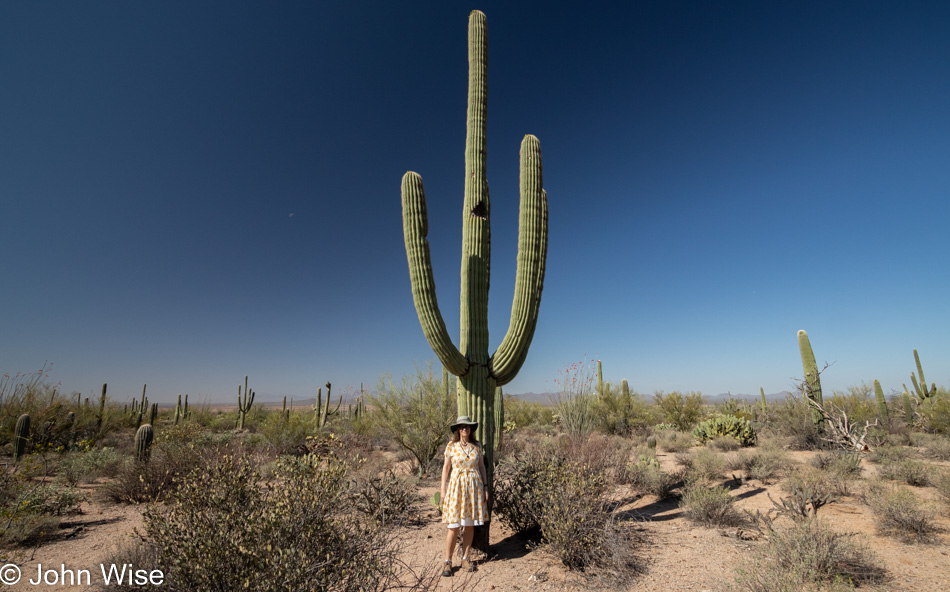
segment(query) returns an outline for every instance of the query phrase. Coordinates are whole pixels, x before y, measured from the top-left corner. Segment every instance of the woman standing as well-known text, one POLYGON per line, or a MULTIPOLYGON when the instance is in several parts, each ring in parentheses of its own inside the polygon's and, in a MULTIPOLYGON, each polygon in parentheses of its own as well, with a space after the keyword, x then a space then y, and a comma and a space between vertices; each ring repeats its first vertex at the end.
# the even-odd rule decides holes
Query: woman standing
POLYGON ((474 571, 474 566, 469 557, 475 526, 483 525, 488 516, 487 503, 488 497, 486 473, 483 451, 474 434, 478 424, 466 416, 461 416, 451 427, 452 439, 446 448, 441 481, 442 521, 448 526, 443 576, 452 576, 452 556, 455 550, 459 528, 463 526, 462 557, 461 567, 467 571, 474 571))

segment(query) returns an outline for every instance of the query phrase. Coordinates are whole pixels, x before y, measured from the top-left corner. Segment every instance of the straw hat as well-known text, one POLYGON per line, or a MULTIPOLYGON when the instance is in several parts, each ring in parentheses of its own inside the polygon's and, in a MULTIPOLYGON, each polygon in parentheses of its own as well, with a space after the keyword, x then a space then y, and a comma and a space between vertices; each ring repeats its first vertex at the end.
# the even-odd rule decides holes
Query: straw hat
POLYGON ((454 433, 458 429, 463 425, 471 426, 472 431, 476 430, 478 426, 478 422, 472 421, 469 416, 459 416, 456 421, 456 423, 450 426, 450 431, 454 433))

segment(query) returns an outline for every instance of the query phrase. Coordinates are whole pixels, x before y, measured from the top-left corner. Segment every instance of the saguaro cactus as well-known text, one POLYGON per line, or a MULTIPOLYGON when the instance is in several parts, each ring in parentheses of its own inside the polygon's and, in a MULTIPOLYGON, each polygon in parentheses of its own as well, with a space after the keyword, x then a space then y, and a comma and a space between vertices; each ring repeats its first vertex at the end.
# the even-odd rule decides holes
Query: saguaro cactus
MULTIPOLYGON (((799 330, 797 335, 803 366, 805 380, 804 385, 806 396, 820 405, 823 403, 820 381, 820 375, 810 342, 807 333, 803 330, 799 330)), ((812 409, 814 422, 818 425, 823 425, 823 415, 816 409, 812 409)))
POLYGON ((238 387, 238 411, 239 415, 238 420, 238 429, 244 429, 246 417, 246 415, 252 407, 255 393, 249 390, 247 385, 249 377, 245 376, 245 381, 242 399, 242 390, 240 384, 238 387))
POLYGON ((154 436, 154 430, 151 424, 143 424, 138 429, 135 436, 135 457, 138 462, 148 462, 150 455, 150 449, 154 436))
POLYGON ((885 396, 879 380, 875 379, 873 385, 880 418, 886 422, 888 418, 888 411, 885 396))
POLYGON ((29 437, 30 425, 31 419, 29 414, 22 414, 18 419, 15 425, 14 439, 14 462, 19 462, 25 453, 29 437))
MULTIPOLYGON (((455 346, 448 334, 437 301, 427 234, 428 228, 425 198, 421 176, 414 172, 407 172, 402 179, 402 200, 404 232, 414 303, 425 337, 445 368, 457 378, 458 414, 471 416, 478 423, 477 436, 485 449, 488 487, 492 488, 495 432, 494 400, 495 388, 511 381, 523 365, 535 330, 542 291, 547 247, 548 220, 547 197, 543 189, 540 144, 536 137, 527 134, 521 143, 519 236, 515 291, 509 328, 498 349, 489 356, 488 299, 490 260, 490 205, 486 171, 487 74, 487 31, 485 14, 474 10, 469 17, 469 77, 463 208, 459 347, 455 346)), ((488 531, 486 527, 476 530, 476 548, 488 550, 488 531)))
POLYGON ((934 396, 936 392, 936 386, 934 382, 928 390, 922 367, 918 353, 915 348, 913 351, 917 369, 917 376, 912 371, 911 376, 911 380, 914 387, 918 402, 922 403, 929 398, 934 396), (918 375, 919 377, 919 384, 918 381, 918 375))

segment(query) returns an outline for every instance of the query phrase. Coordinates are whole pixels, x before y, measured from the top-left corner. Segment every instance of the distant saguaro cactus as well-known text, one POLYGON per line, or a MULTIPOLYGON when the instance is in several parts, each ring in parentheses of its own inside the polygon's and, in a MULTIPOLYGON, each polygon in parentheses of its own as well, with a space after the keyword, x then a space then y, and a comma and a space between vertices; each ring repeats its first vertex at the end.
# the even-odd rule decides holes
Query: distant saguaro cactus
POLYGON ((13 443, 14 445, 14 462, 19 462, 25 453, 29 437, 31 419, 29 414, 22 414, 18 419, 15 426, 13 443))
POLYGON ((327 425, 328 418, 338 413, 342 403, 342 394, 337 405, 332 411, 330 409, 331 403, 330 399, 332 386, 329 380, 325 385, 327 389, 326 405, 323 404, 322 395, 322 389, 318 388, 317 400, 316 404, 313 408, 315 412, 315 422, 318 429, 327 425))
MULTIPOLYGON (((463 210, 459 347, 453 345, 437 303, 429 245, 427 240, 428 228, 425 196, 421 177, 415 172, 407 172, 402 179, 402 199, 404 234, 414 303, 425 337, 445 368, 457 378, 458 414, 471 416, 478 423, 477 436, 484 447, 489 491, 493 486, 495 422, 495 388, 511 382, 524 363, 536 326, 544 278, 548 231, 547 195, 543 189, 540 145, 536 137, 527 134, 521 143, 519 237, 514 298, 508 331, 495 353, 489 356, 488 297, 490 269, 490 204, 486 172, 487 72, 488 59, 486 18, 483 12, 473 11, 469 18, 469 76, 463 210)), ((488 551, 488 524, 475 532, 475 548, 488 551)))
POLYGON ((151 424, 143 424, 138 429, 135 436, 135 457, 137 462, 147 462, 150 457, 150 450, 154 437, 154 430, 151 424))
POLYGON ((246 375, 242 399, 242 390, 240 384, 238 387, 238 423, 237 425, 238 429, 244 429, 245 425, 246 416, 252 407, 255 393, 248 389, 248 377, 246 375))
MULTIPOLYGON (((803 366, 805 380, 804 383, 805 395, 820 405, 823 403, 820 381, 820 374, 817 365, 807 333, 803 330, 798 330, 798 340, 803 366)), ((816 425, 823 425, 824 419, 819 410, 813 408, 812 411, 814 421, 816 425)))
POLYGON ((913 352, 917 369, 917 377, 912 371, 911 376, 911 380, 914 387, 918 402, 922 403, 936 394, 936 386, 934 382, 928 390, 922 367, 918 353, 915 348, 913 352), (919 375, 919 384, 918 382, 919 375))

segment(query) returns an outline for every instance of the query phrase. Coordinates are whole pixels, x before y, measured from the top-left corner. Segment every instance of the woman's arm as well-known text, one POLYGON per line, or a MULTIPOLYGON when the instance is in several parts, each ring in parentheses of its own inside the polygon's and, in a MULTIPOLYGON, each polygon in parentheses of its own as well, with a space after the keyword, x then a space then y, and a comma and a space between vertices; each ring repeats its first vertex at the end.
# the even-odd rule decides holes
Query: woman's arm
POLYGON ((445 459, 443 465, 441 481, 440 500, 444 501, 445 497, 447 484, 451 469, 452 464, 451 459, 451 455, 446 452, 445 459))

